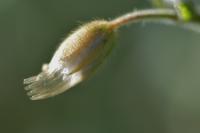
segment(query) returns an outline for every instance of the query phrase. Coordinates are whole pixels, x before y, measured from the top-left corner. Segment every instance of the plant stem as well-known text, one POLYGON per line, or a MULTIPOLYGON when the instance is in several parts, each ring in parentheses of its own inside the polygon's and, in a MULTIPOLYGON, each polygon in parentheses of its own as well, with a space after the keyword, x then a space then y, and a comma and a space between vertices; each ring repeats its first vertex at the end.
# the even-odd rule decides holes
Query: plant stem
POLYGON ((168 19, 174 21, 179 21, 179 19, 178 15, 175 10, 171 9, 145 9, 147 10, 137 11, 131 12, 116 18, 117 19, 115 19, 111 21, 110 20, 111 26, 115 29, 116 29, 127 24, 132 23, 138 21, 149 19, 159 19, 157 20, 164 19, 168 19))

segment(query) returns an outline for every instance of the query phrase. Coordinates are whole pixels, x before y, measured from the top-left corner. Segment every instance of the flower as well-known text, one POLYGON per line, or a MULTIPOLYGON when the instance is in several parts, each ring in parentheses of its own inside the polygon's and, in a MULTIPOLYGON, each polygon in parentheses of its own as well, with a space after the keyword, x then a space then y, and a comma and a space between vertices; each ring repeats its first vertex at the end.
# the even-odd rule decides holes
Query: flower
POLYGON ((75 31, 65 39, 55 53, 52 59, 49 64, 45 64, 42 68, 42 72, 36 76, 31 77, 24 80, 24 84, 28 84, 24 89, 30 91, 26 94, 28 94, 32 100, 37 100, 49 98, 59 94, 67 90, 81 82, 89 77, 103 61, 107 56, 110 52, 113 46, 113 41, 115 37, 115 31, 108 21, 100 20, 98 21, 96 20, 82 26, 75 31))

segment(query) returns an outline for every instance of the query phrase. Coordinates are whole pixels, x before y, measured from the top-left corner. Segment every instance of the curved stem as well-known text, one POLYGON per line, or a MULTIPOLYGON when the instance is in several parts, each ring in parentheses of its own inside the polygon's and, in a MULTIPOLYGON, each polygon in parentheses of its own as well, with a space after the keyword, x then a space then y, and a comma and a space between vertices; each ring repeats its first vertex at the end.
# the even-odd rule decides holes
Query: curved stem
POLYGON ((175 21, 179 21, 179 18, 175 10, 171 9, 146 9, 148 10, 137 11, 131 12, 116 18, 117 19, 115 19, 111 21, 110 20, 111 26, 115 29, 116 29, 120 27, 129 23, 135 22, 140 20, 151 19, 167 19, 175 21))

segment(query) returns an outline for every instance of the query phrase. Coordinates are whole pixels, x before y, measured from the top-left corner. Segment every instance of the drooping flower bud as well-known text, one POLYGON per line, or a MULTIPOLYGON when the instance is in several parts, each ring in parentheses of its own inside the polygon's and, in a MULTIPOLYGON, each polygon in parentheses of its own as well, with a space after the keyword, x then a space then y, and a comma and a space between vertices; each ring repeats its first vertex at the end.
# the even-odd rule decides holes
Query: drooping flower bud
POLYGON ((98 21, 94 21, 84 25, 79 28, 66 38, 61 44, 59 48, 58 48, 49 64, 43 66, 42 72, 36 76, 31 77, 24 80, 24 84, 30 84, 24 88, 29 91, 28 94, 32 100, 36 100, 43 99, 57 95, 67 90, 89 77, 102 62, 110 52, 113 46, 113 42, 115 37, 115 31, 108 21, 100 20, 98 21))

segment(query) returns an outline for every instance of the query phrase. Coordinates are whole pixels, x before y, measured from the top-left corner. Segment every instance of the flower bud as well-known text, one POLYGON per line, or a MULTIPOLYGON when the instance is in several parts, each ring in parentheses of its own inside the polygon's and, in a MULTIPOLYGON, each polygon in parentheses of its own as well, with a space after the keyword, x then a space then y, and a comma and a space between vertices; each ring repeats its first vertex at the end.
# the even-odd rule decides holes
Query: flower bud
POLYGON ((113 42, 115 37, 115 31, 108 21, 100 20, 98 21, 94 21, 84 25, 79 28, 66 38, 61 44, 59 48, 58 48, 49 64, 44 65, 41 73, 36 76, 31 77, 24 80, 24 84, 30 84, 24 88, 29 91, 28 94, 32 100, 36 100, 43 99, 54 96, 63 92, 74 86, 90 76, 102 62, 110 52, 113 46, 113 42))

